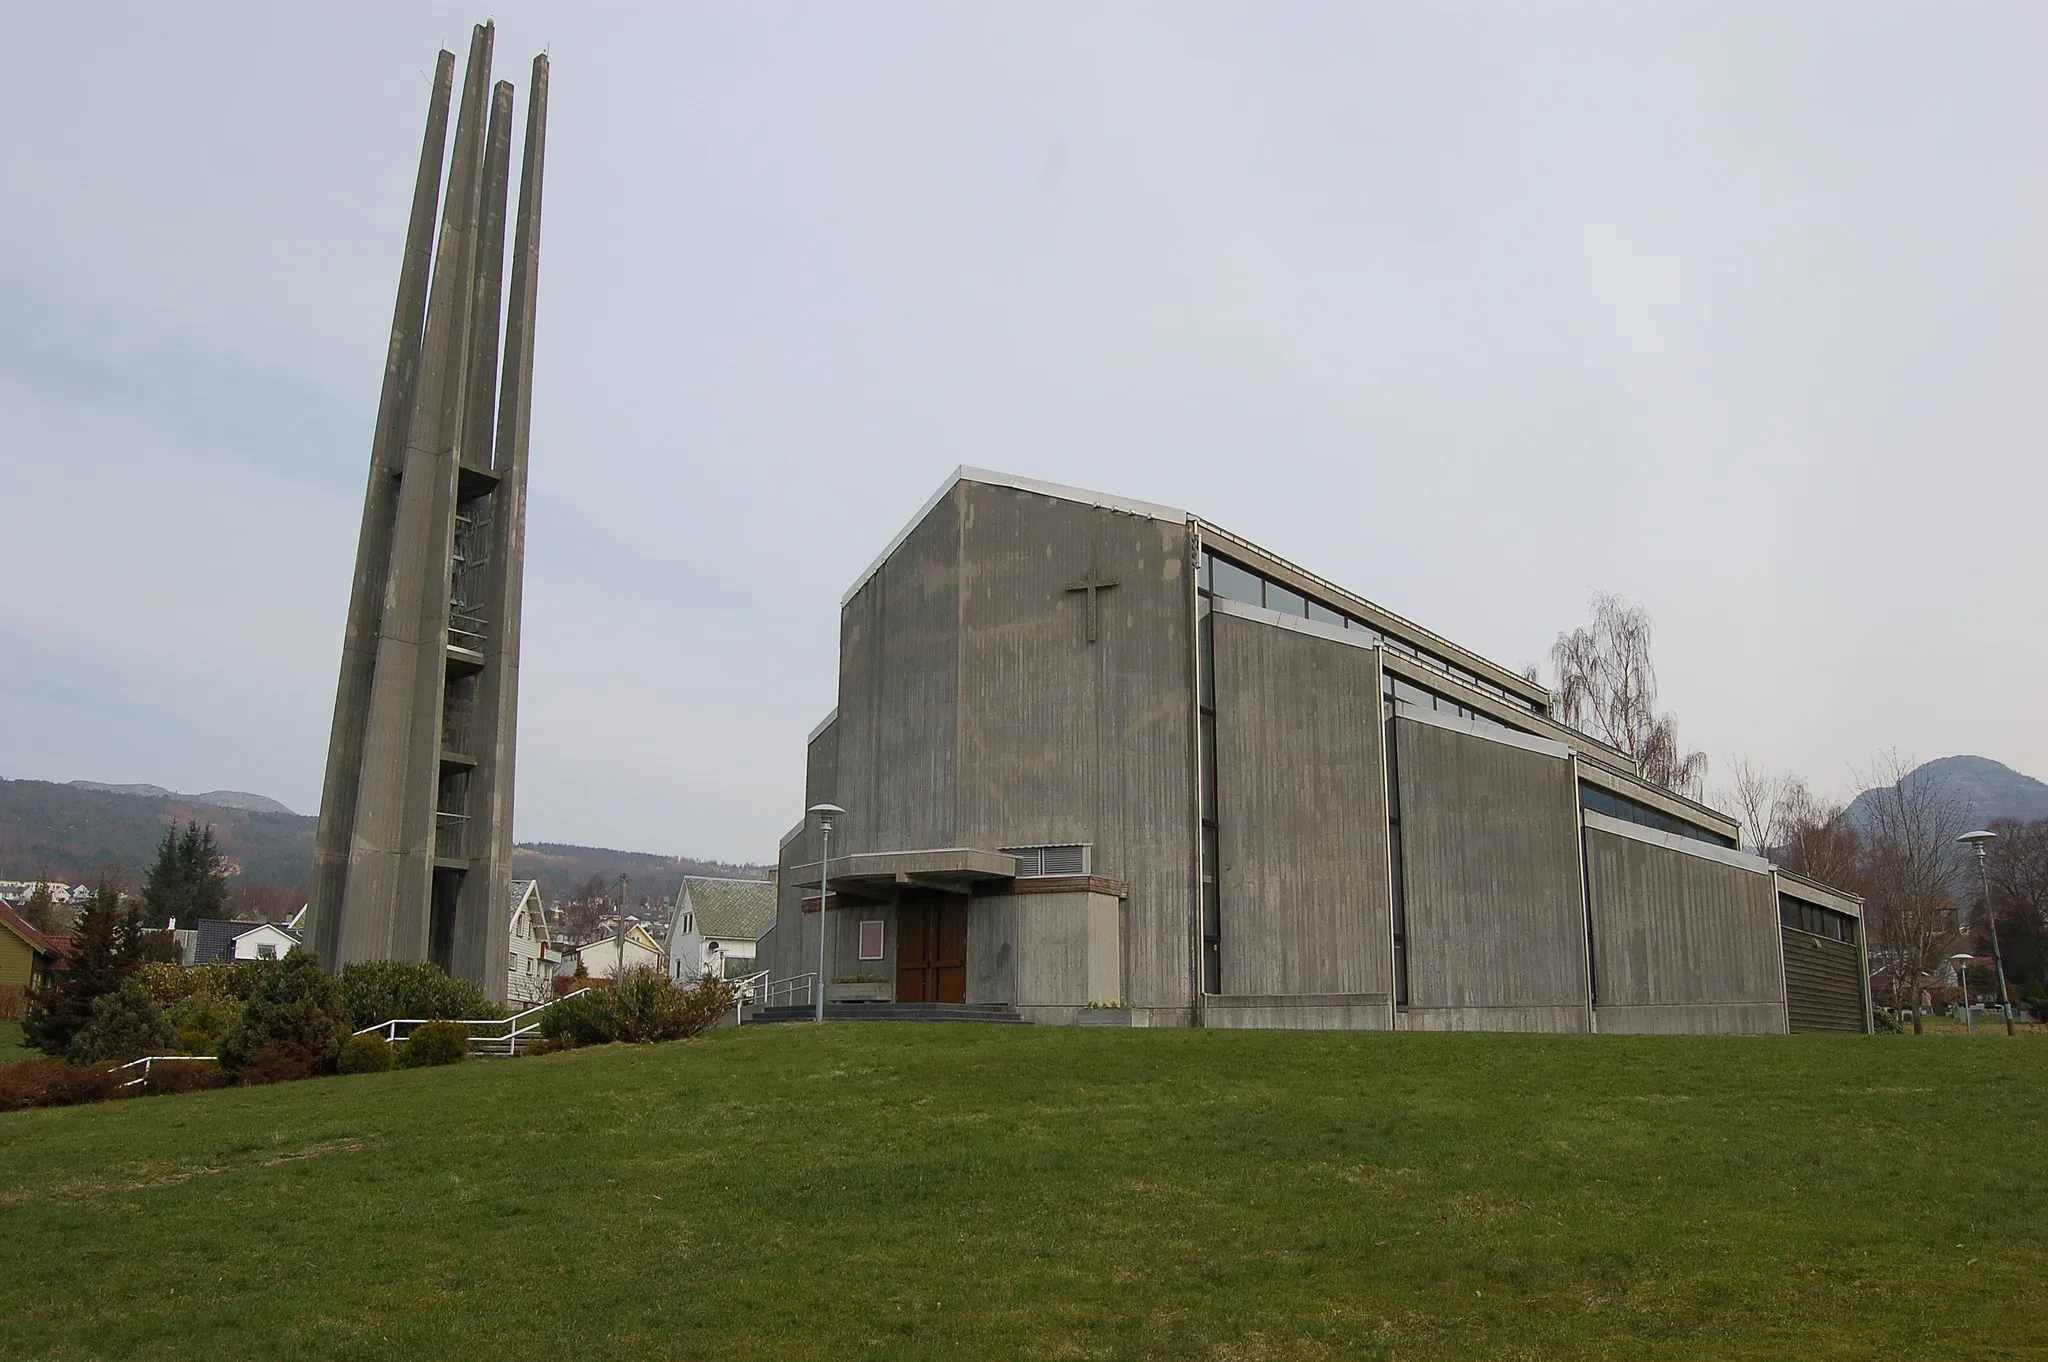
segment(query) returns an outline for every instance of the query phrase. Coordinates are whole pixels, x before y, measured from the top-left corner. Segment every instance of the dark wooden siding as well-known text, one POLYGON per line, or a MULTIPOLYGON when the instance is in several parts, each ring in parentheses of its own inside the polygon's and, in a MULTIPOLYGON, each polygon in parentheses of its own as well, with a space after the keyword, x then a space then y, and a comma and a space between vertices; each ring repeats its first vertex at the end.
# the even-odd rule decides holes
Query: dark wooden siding
POLYGON ((1866 1028, 1864 1019, 1860 948, 1854 944, 1836 941, 1791 928, 1782 929, 1790 1031, 1799 1032, 1863 1032, 1866 1028))

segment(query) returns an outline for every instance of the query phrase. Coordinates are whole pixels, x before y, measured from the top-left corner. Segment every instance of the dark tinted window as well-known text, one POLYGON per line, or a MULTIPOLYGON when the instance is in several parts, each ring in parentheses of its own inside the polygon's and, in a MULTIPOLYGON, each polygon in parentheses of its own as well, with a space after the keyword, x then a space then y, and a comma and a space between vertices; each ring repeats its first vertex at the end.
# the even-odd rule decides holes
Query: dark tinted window
POLYGON ((1269 581, 1265 583, 1265 606, 1269 609, 1303 618, 1307 617, 1306 598, 1301 594, 1269 581))
POLYGON ((1307 618, 1342 628, 1347 623, 1346 618, 1340 613, 1327 607, 1316 601, 1311 600, 1307 602, 1307 618))
POLYGON ((1257 606, 1263 605, 1263 581, 1258 576, 1222 558, 1213 559, 1211 589, 1216 596, 1257 606))

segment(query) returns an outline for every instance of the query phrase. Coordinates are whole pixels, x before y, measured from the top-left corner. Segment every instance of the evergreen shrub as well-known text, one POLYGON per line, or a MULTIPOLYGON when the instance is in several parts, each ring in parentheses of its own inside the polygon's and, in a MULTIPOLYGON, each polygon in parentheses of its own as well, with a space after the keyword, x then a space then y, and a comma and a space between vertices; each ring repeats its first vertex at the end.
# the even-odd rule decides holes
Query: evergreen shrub
POLYGON ((240 1019, 245 1004, 230 996, 209 991, 197 991, 166 1008, 166 1016, 175 1033, 175 1050, 182 1054, 216 1053, 222 1039, 240 1019))
POLYGON ((392 1046, 380 1036, 373 1034, 352 1035, 342 1046, 337 1055, 337 1072, 344 1074, 377 1073, 390 1071, 394 1067, 395 1059, 392 1046))
POLYGON ((686 986, 671 981, 663 971, 643 967, 628 970, 613 987, 597 989, 558 1001, 540 1018, 541 1035, 559 1045, 570 1046, 618 1042, 649 1043, 691 1038, 709 1029, 734 1006, 737 991, 731 982, 706 975, 686 986))
POLYGON ((506 1014, 488 1000, 481 986, 471 981, 453 979, 435 964, 387 961, 346 964, 338 974, 339 986, 355 1030, 395 1019, 497 1019, 506 1014))
POLYGON ((75 1034, 64 1056, 72 1065, 83 1066, 110 1061, 125 1061, 170 1051, 175 1034, 164 1014, 140 983, 132 979, 94 1001, 90 1020, 75 1034))
POLYGON ((240 1082, 278 1081, 330 1071, 341 1046, 353 1030, 337 981, 322 970, 314 953, 302 946, 291 951, 266 977, 221 1041, 217 1052, 222 1068, 240 1082))
POLYGON ((470 1051, 470 1033, 468 1028, 448 1019, 428 1022, 414 1029, 408 1038, 398 1060, 400 1067, 411 1068, 446 1065, 460 1062, 468 1058, 470 1051))

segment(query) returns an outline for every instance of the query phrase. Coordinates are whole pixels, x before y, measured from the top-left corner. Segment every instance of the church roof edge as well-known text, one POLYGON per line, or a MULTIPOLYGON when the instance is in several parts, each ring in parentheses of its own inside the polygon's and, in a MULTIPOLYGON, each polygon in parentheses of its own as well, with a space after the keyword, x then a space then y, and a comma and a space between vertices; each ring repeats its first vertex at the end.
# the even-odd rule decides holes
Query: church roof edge
POLYGON ((1175 523, 1187 523, 1195 517, 1180 509, 1013 474, 963 465, 957 467, 898 532, 841 597, 842 606, 852 601, 923 520, 959 483, 969 482, 1036 493, 1054 498, 1175 523))

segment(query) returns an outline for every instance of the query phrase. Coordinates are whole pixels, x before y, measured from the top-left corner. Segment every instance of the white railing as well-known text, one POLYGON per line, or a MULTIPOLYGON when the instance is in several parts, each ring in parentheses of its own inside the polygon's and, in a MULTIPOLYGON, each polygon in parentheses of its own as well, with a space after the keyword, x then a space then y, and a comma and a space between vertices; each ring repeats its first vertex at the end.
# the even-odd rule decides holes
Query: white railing
POLYGON ((762 970, 730 982, 734 989, 735 1027, 743 1024, 743 1007, 761 1000, 769 980, 770 970, 762 970))
POLYGON ((813 1003, 814 998, 813 991, 817 977, 816 972, 811 972, 768 982, 762 990, 762 1006, 767 1007, 782 1005, 790 1006, 813 1003), (800 988, 803 996, 800 1000, 796 995, 800 988))
POLYGON ((153 1064, 173 1062, 218 1062, 215 1055, 162 1055, 145 1057, 119 1065, 116 1072, 123 1072, 141 1065, 142 1072, 139 1076, 124 1081, 123 1087, 146 1085, 153 1064))
POLYGON ((516 1053, 518 1042, 538 1034, 540 1015, 555 1004, 591 991, 586 987, 502 1019, 394 1019, 357 1030, 355 1035, 376 1034, 392 1045, 410 1035, 411 1030, 431 1020, 448 1020, 470 1029, 470 1045, 473 1053, 510 1056, 516 1053), (478 1033, 477 1028, 503 1028, 499 1033, 478 1033))

